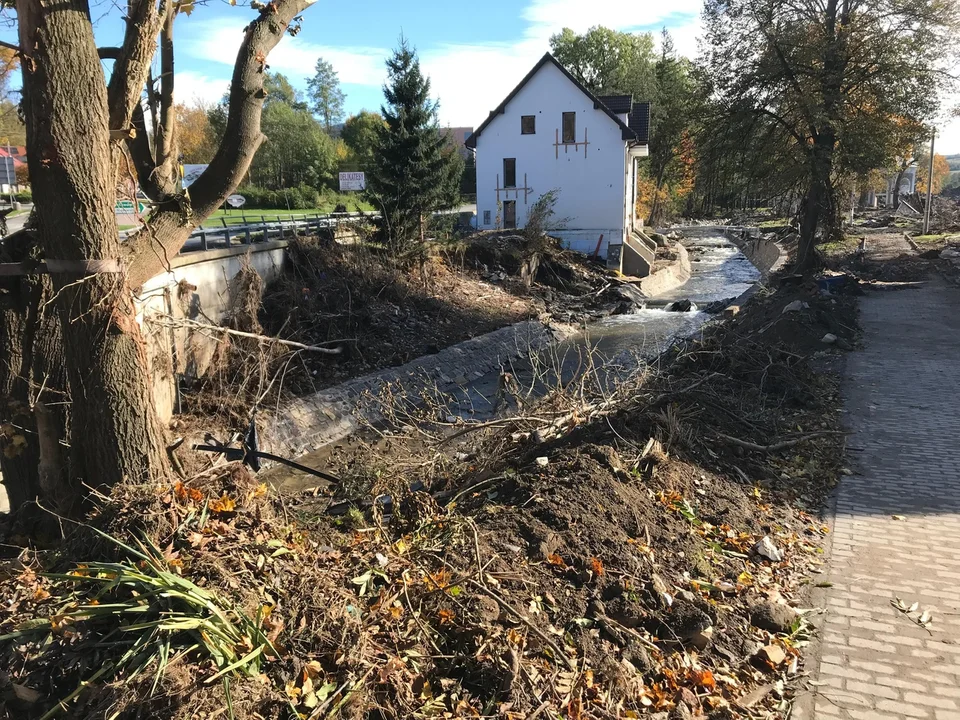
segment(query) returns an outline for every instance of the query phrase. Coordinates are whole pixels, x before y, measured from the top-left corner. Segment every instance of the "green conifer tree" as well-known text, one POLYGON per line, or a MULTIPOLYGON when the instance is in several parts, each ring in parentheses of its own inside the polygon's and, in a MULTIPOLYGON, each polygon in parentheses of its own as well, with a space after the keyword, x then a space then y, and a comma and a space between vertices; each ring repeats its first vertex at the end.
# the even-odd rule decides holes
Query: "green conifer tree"
POLYGON ((448 147, 438 125, 437 114, 438 103, 430 98, 430 81, 422 73, 416 52, 402 37, 399 46, 387 62, 388 80, 384 88, 386 103, 380 110, 386 125, 380 130, 374 157, 374 169, 367 181, 369 197, 383 210, 382 235, 396 253, 405 253, 423 245, 428 221, 434 211, 455 206, 459 201, 459 184, 463 169, 463 160, 454 149, 448 147))

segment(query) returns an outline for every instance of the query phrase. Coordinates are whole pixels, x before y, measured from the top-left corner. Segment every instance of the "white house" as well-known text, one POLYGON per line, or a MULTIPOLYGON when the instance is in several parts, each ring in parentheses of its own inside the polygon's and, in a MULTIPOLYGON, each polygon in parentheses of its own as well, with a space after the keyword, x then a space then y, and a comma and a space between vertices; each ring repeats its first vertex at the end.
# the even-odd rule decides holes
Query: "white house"
POLYGON ((903 172, 902 174, 896 173, 888 177, 887 181, 886 204, 886 208, 893 208, 894 197, 898 179, 900 180, 899 191, 900 196, 908 195, 916 192, 917 180, 917 163, 911 163, 903 172))
POLYGON ((574 250, 593 254, 599 245, 601 256, 615 255, 623 244, 642 237, 631 232, 642 228, 642 220, 635 215, 637 159, 648 156, 649 102, 634 102, 630 95, 595 97, 548 52, 464 143, 476 151, 477 193, 477 223, 479 229, 523 228, 531 205, 545 192, 557 188, 556 217, 565 220, 563 229, 555 231, 574 250))

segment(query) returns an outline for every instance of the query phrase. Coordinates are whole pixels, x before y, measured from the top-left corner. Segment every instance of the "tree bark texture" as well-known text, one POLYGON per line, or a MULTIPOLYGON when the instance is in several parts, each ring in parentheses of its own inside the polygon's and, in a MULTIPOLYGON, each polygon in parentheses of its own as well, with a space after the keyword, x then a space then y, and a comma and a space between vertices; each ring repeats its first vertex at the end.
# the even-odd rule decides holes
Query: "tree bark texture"
POLYGON ((816 138, 809 157, 810 166, 808 188, 802 213, 796 263, 796 269, 803 272, 815 269, 818 263, 818 258, 815 248, 818 227, 822 225, 826 228, 824 221, 830 216, 832 203, 832 187, 833 153, 834 139, 832 134, 821 133, 816 138))
MULTIPOLYGON (((28 158, 38 219, 37 233, 45 260, 61 266, 46 280, 62 333, 62 353, 70 396, 70 477, 74 488, 160 480, 168 476, 164 434, 154 410, 144 343, 137 322, 132 290, 164 269, 194 228, 219 207, 240 182, 263 138, 260 128, 267 54, 281 40, 292 20, 314 0, 274 0, 246 28, 234 71, 225 139, 209 167, 188 192, 179 190, 173 83, 173 20, 176 12, 172 0, 131 0, 127 6, 126 30, 122 47, 96 49, 88 0, 17 0, 28 158), (112 142, 125 141, 142 188, 157 204, 146 227, 122 245, 118 238, 114 209, 118 176, 114 161, 122 157, 112 142), (145 85, 158 139, 153 150, 148 141, 141 97, 145 85), (160 36, 159 95, 149 71, 160 36), (114 71, 107 85, 99 58, 114 59, 114 71)), ((30 459, 40 470, 18 481, 17 498, 26 498, 49 486, 55 495, 54 469, 62 466, 60 441, 50 442, 60 419, 56 406, 35 397, 30 381, 22 382, 30 348, 43 360, 61 357, 53 350, 35 344, 12 352, 2 391, 34 399, 31 428, 38 442, 29 447, 30 459)), ((22 337, 29 326, 29 316, 3 313, 4 338, 22 337)))
POLYGON ((86 3, 81 0, 18 0, 17 7, 23 61, 23 105, 27 128, 27 150, 41 241, 46 259, 73 262, 77 270, 52 274, 71 395, 71 470, 74 478, 91 486, 110 486, 125 480, 145 482, 163 479, 168 473, 164 437, 149 392, 145 348, 135 317, 134 303, 122 272, 84 272, 85 260, 117 260, 122 256, 114 212, 116 192, 111 157, 107 92, 86 3))
MULTIPOLYGON (((0 467, 12 510, 39 497, 45 505, 65 514, 73 513, 78 496, 68 481, 63 442, 67 439, 67 394, 59 320, 52 307, 45 305, 54 295, 49 276, 28 275, 4 278, 0 295, 0 346, 4 351, 4 361, 0 366, 0 424, 4 426, 0 467), (23 444, 13 441, 18 435, 23 444)), ((19 262, 39 258, 39 253, 32 232, 22 232, 6 239, 1 256, 4 262, 19 262)))
MULTIPOLYGON (((267 55, 279 43, 293 19, 316 0, 276 0, 264 7, 259 17, 245 28, 243 41, 238 53, 231 84, 228 118, 223 141, 208 167, 186 192, 174 195, 168 193, 150 195, 151 192, 169 190, 168 183, 157 183, 150 164, 144 157, 145 143, 134 138, 128 142, 143 188, 158 206, 142 230, 130 237, 126 244, 129 286, 135 288, 165 269, 167 260, 178 252, 195 227, 217 210, 242 181, 264 137, 261 131, 262 106, 265 98, 264 85, 267 55)), ((143 126, 142 111, 139 119, 134 116, 134 124, 143 126)))

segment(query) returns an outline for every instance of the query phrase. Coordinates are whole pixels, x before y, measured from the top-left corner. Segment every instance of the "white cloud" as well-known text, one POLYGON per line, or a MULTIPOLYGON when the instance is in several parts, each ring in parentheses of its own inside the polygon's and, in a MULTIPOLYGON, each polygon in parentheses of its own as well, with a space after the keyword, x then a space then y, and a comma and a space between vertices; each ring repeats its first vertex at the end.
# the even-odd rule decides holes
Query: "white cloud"
POLYGON ((677 54, 692 59, 696 57, 698 53, 698 41, 701 35, 702 29, 702 23, 698 14, 686 23, 668 28, 677 54))
MULTIPOLYGON (((269 54, 267 62, 271 70, 286 75, 296 85, 302 86, 304 78, 312 75, 317 58, 322 57, 333 65, 342 83, 379 86, 386 75, 384 64, 388 51, 382 48, 362 47, 331 47, 309 42, 301 36, 293 37, 288 36, 283 38, 274 50, 269 54)), ((192 26, 187 46, 187 53, 198 59, 233 66, 243 37, 244 24, 241 20, 234 21, 214 20, 198 21, 192 26)))
POLYGON ((680 18, 698 17, 702 7, 702 0, 674 0, 670 2, 607 0, 592 0, 588 3, 581 0, 534 0, 523 10, 523 17, 532 24, 526 35, 535 38, 546 38, 566 26, 579 33, 597 25, 619 30, 626 30, 674 23, 680 18))
POLYGON ((177 71, 175 75, 175 94, 177 102, 188 105, 199 103, 204 104, 213 104, 218 102, 229 89, 230 81, 229 77, 212 77, 192 71, 177 71))
MULTIPOLYGON (((423 69, 431 79, 433 96, 439 98, 441 124, 457 126, 477 126, 549 48, 548 37, 566 26, 580 33, 597 24, 626 31, 663 24, 670 26, 677 52, 692 57, 696 54, 696 40, 700 27, 699 15, 702 0, 675 0, 670 4, 616 0, 532 0, 521 12, 521 20, 527 23, 523 38, 514 43, 449 44, 419 50, 423 69)), ((372 47, 338 47, 316 44, 299 36, 284 38, 267 58, 271 69, 287 75, 296 86, 304 87, 303 79, 311 74, 317 58, 322 57, 332 63, 342 83, 378 87, 382 85, 386 76, 384 61, 392 49, 372 47)), ((187 39, 187 52, 196 59, 232 66, 242 38, 244 22, 220 19, 191 22, 187 39)))
POLYGON ((659 8, 650 3, 625 3, 620 0, 594 0, 586 4, 579 0, 534 0, 523 12, 523 16, 530 24, 522 41, 512 44, 448 45, 420 53, 424 70, 431 77, 433 94, 440 99, 441 124, 455 126, 478 126, 549 48, 549 37, 566 26, 581 33, 596 25, 604 25, 616 30, 629 31, 641 26, 649 27, 658 23, 673 24, 670 30, 677 53, 693 58, 696 54, 697 40, 701 26, 699 15, 702 0, 679 0, 659 8))
POLYGON ((524 76, 548 48, 546 44, 534 41, 526 41, 513 45, 450 45, 420 53, 423 70, 431 79, 432 96, 439 98, 441 124, 455 126, 478 126, 524 76))

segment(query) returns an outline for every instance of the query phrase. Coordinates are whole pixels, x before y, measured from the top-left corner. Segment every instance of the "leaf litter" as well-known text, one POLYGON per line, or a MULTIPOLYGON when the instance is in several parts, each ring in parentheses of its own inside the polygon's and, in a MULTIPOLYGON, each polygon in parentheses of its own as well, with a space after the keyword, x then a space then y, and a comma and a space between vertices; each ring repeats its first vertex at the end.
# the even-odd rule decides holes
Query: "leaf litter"
POLYGON ((530 417, 560 417, 546 427, 519 420, 473 434, 444 452, 394 436, 391 454, 373 445, 344 460, 343 477, 354 469, 353 511, 337 517, 326 514, 334 499, 314 490, 280 497, 237 464, 226 464, 166 488, 118 485, 56 551, 25 550, 0 564, 0 691, 6 699, 0 717, 63 717, 412 718, 497 717, 501 718, 786 717, 800 681, 810 628, 803 615, 777 633, 751 625, 751 609, 760 603, 802 606, 828 530, 816 514, 841 472, 843 439, 838 430, 838 393, 833 377, 814 372, 783 327, 774 343, 757 335, 803 287, 753 300, 737 319, 676 346, 631 378, 615 396, 557 391, 530 417), (772 451, 776 439, 800 440, 772 451))

